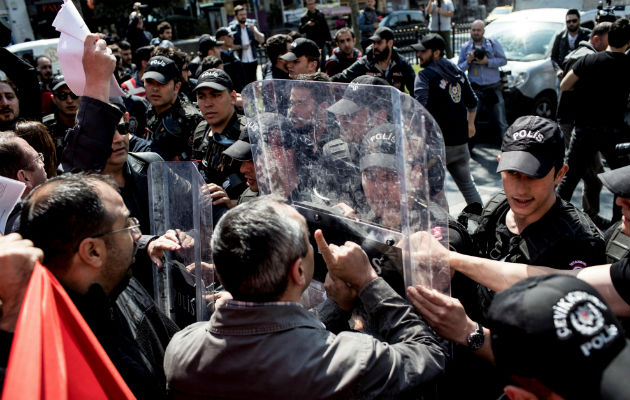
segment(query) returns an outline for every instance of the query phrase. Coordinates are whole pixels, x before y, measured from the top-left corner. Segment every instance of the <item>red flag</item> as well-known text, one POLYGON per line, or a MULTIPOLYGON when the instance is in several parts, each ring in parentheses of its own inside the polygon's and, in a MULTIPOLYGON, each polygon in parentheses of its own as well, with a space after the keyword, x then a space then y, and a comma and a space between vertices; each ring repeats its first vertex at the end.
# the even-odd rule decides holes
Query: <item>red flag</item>
POLYGON ((17 399, 29 400, 34 399, 65 400, 84 399, 136 399, 133 395, 83 318, 65 291, 50 271, 37 262, 33 271, 22 305, 15 332, 5 378, 2 400, 17 399))

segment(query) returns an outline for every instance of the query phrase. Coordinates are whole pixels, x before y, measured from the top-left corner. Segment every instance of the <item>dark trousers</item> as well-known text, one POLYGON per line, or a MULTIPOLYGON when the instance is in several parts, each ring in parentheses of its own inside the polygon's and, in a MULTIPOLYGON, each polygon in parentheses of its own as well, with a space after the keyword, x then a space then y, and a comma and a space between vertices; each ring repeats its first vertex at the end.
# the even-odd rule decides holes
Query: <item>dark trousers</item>
MULTIPOLYGON (((603 155, 611 169, 615 169, 625 165, 624 159, 616 154, 615 149, 616 144, 630 141, 630 137, 621 127, 599 126, 588 126, 576 125, 575 129, 570 142, 568 153, 566 157, 566 163, 570 168, 560 184, 558 185, 557 192, 560 197, 569 202, 578 183, 585 175, 593 159, 598 151, 603 155)), ((620 218, 620 210, 616 205, 613 209, 613 221, 620 218)))
MULTIPOLYGON (((600 208, 600 201, 599 201, 602 184, 600 180, 598 179, 597 174, 604 172, 601 162, 601 158, 598 151, 597 151, 592 159, 588 160, 583 160, 584 163, 588 164, 582 177, 583 183, 582 204, 582 208, 585 213, 590 216, 595 216, 599 214, 600 208)), ((565 149, 568 151, 573 133, 573 123, 565 123, 559 122, 559 126, 564 136, 565 142, 565 149)))
POLYGON ((258 63, 256 62, 253 62, 249 63, 242 63, 243 68, 245 77, 245 81, 243 85, 244 87, 248 84, 257 80, 257 71, 258 63))

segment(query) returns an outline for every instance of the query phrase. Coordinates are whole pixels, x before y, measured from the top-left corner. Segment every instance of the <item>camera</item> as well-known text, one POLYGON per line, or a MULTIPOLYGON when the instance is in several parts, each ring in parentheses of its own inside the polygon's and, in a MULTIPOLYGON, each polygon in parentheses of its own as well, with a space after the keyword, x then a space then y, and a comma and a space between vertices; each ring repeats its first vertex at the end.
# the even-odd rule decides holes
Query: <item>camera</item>
POLYGON ((617 18, 614 11, 614 7, 611 4, 611 0, 606 0, 606 6, 603 5, 603 1, 600 0, 597 7, 598 10, 596 16, 596 23, 607 22, 614 22, 617 18))
POLYGON ((475 59, 477 60, 481 60, 485 57, 487 56, 487 52, 485 49, 481 48, 476 48, 473 53, 475 59))

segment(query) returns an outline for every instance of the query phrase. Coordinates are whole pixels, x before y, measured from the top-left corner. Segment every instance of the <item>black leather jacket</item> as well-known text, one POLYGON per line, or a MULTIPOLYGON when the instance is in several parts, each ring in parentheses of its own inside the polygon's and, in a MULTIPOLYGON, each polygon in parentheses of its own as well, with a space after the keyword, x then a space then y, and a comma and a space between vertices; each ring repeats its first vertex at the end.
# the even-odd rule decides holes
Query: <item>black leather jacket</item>
MULTIPOLYGON (((565 58, 571 50, 569 46, 568 33, 566 29, 556 34, 552 48, 551 59, 554 64, 555 69, 562 68, 563 62, 565 58)), ((578 34, 575 43, 575 47, 576 49, 581 41, 588 41, 589 37, 591 33, 591 30, 584 28, 579 27, 578 34)))

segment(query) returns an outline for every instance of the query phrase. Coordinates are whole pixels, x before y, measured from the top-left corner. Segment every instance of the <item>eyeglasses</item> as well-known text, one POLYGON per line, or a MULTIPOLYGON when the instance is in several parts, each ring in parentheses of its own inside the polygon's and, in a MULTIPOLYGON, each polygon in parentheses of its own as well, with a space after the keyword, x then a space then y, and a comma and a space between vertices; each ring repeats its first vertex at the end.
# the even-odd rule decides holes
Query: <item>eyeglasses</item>
POLYGON ((566 20, 566 23, 569 24, 577 23, 580 20, 578 19, 569 19, 571 20, 566 20))
POLYGON ((26 170, 32 170, 29 168, 38 163, 44 164, 44 157, 43 153, 39 152, 38 152, 36 157, 25 167, 23 168, 26 170))
POLYGON ((126 223, 127 227, 100 234, 91 236, 92 238, 96 238, 111 234, 129 230, 131 230, 131 233, 134 240, 139 240, 142 235, 140 228, 140 223, 138 219, 134 217, 128 217, 126 223))
POLYGON ((63 101, 65 101, 69 95, 71 99, 74 100, 78 99, 79 96, 78 96, 72 92, 56 92, 58 93, 54 93, 54 96, 60 100, 63 101))

